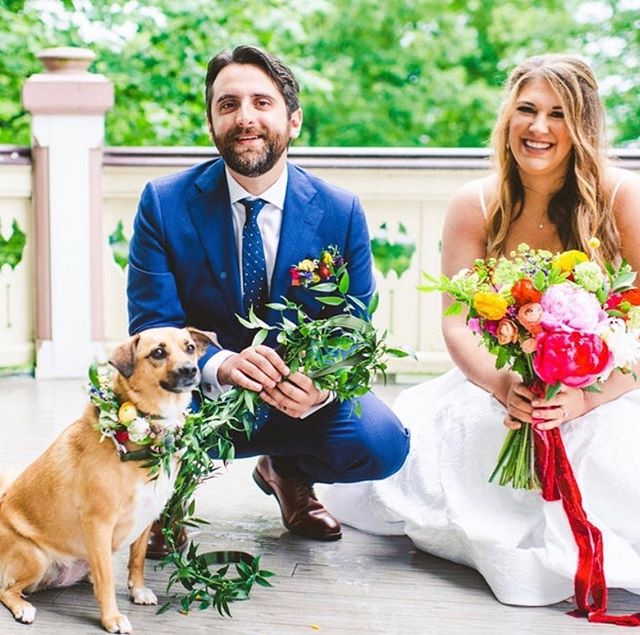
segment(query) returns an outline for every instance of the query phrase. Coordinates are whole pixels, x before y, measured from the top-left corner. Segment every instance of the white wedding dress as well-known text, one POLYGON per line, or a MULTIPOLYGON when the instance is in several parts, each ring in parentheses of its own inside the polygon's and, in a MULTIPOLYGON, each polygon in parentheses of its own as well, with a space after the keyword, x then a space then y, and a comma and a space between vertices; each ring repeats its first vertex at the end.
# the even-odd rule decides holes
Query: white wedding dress
MULTIPOLYGON (((401 471, 383 481, 333 485, 319 492, 328 509, 346 524, 371 533, 387 535, 407 535, 423 551, 478 569, 500 602, 519 605, 546 605, 572 597, 577 563, 577 549, 561 502, 544 502, 538 492, 518 490, 488 482, 507 430, 502 423, 505 411, 502 405, 485 391, 467 380, 459 370, 455 369, 438 378, 402 392, 393 408, 411 434, 411 451, 401 471)), ((608 587, 621 587, 640 594, 640 390, 634 390, 561 427, 562 437, 582 495, 584 507, 590 521, 603 532, 604 568, 608 587)))

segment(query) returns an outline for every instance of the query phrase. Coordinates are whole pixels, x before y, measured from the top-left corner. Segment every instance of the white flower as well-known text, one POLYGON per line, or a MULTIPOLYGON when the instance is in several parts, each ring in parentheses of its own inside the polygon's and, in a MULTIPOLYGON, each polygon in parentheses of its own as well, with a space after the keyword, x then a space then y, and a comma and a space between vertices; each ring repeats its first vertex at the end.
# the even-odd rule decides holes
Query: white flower
POLYGON ((136 417, 127 427, 130 440, 135 443, 139 443, 145 440, 150 433, 150 428, 147 419, 142 417, 136 417))
POLYGON ((629 369, 640 360, 640 340, 638 332, 628 331, 625 323, 622 319, 614 317, 609 317, 607 325, 601 334, 602 339, 603 339, 614 356, 614 367, 629 369))

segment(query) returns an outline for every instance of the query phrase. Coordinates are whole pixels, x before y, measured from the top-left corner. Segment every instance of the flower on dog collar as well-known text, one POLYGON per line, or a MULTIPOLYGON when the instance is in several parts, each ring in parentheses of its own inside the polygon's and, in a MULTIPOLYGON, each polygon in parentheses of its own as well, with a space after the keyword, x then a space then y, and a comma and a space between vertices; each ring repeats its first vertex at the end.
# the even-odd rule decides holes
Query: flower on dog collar
POLYGON ((322 250, 320 256, 314 259, 308 258, 301 261, 290 268, 291 286, 300 286, 307 288, 318 283, 325 282, 329 280, 336 275, 336 271, 345 264, 343 259, 336 246, 332 245, 322 250))
POLYGON ((106 438, 111 439, 123 460, 135 460, 160 455, 173 453, 176 448, 175 442, 180 435, 184 424, 184 418, 169 420, 140 413, 132 402, 127 401, 120 404, 111 386, 111 374, 108 370, 100 372, 96 365, 92 365, 89 371, 90 386, 89 391, 90 400, 98 411, 96 426, 101 435, 100 443, 106 438), (142 450, 129 450, 126 444, 129 442, 142 447, 142 450))

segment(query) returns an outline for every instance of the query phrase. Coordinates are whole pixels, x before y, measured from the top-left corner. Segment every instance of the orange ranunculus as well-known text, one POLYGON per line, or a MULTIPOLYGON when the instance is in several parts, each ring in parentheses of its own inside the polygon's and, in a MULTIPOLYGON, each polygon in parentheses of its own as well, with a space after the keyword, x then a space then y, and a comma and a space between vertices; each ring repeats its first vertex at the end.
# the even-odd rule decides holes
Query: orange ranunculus
POLYGON ((533 353, 537 348, 537 341, 533 338, 526 338, 521 344, 521 348, 524 353, 527 354, 533 353))
POLYGON ((500 320, 506 313, 508 304, 505 298, 494 292, 487 292, 477 291, 473 297, 473 306, 480 316, 486 319, 493 320, 500 320))
POLYGON ((571 273, 577 264, 588 261, 589 257, 584 252, 577 250, 570 250, 558 254, 552 261, 553 266, 563 272, 571 273))
POLYGON ((518 311, 517 318, 521 325, 530 333, 534 335, 541 332, 542 330, 541 322, 543 314, 542 306, 538 303, 530 303, 522 306, 518 311))
POLYGON ((534 288, 533 283, 527 278, 522 278, 515 282, 511 290, 512 295, 518 304, 523 305, 529 303, 535 303, 539 302, 542 296, 541 292, 534 288))
POLYGON ((504 345, 517 342, 519 337, 519 333, 517 325, 511 320, 507 318, 503 318, 497 325, 496 336, 500 345, 504 345))
POLYGON ((622 298, 621 302, 627 302, 633 306, 640 306, 640 289, 636 288, 632 288, 628 290, 621 293, 622 298))

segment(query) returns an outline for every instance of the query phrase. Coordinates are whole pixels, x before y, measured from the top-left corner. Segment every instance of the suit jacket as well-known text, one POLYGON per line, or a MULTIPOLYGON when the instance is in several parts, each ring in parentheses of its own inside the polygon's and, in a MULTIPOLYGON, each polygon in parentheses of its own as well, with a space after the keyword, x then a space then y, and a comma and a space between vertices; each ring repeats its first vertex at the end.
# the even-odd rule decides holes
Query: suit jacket
MULTIPOLYGON (((216 159, 177 174, 151 181, 144 189, 134 223, 134 233, 130 244, 128 287, 129 330, 131 334, 150 328, 162 326, 189 326, 216 332, 222 348, 237 351, 249 345, 253 334, 239 324, 236 314, 242 314, 242 294, 231 208, 223 160, 216 159)), ((374 291, 369 237, 363 210, 356 196, 331 185, 295 166, 288 164, 289 173, 280 237, 270 291, 270 303, 284 296, 301 305, 310 317, 318 318, 336 311, 317 301, 311 291, 290 285, 290 267, 305 258, 319 256, 321 249, 335 244, 346 261, 350 277, 350 293, 367 304, 374 291)), ((274 325, 280 318, 280 312, 269 309, 265 320, 274 325)), ((211 347, 201 364, 220 349, 211 347)), ((274 345, 272 337, 265 343, 274 345)))

